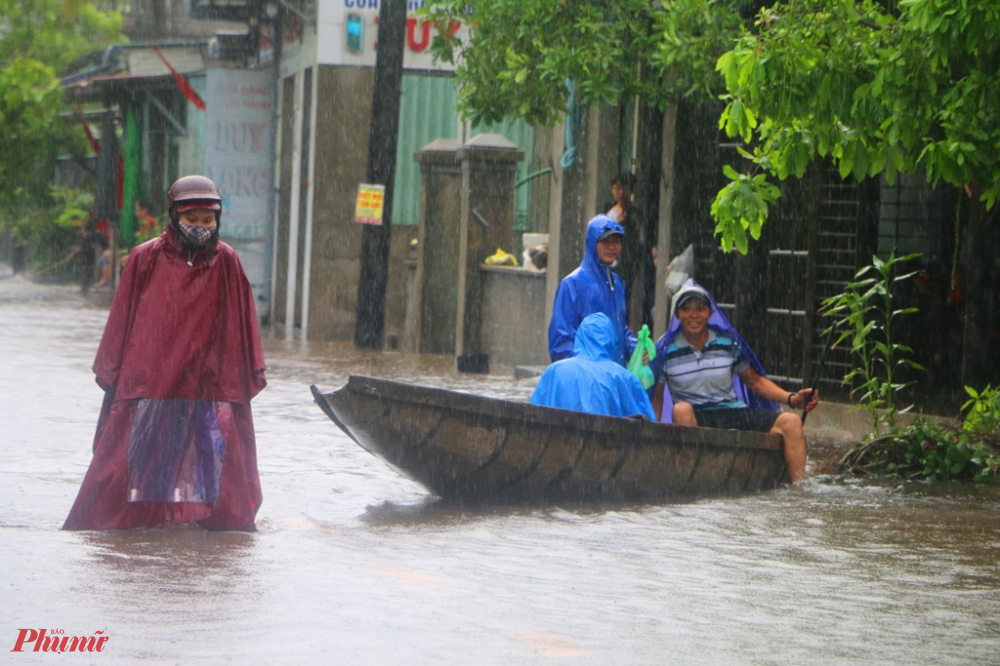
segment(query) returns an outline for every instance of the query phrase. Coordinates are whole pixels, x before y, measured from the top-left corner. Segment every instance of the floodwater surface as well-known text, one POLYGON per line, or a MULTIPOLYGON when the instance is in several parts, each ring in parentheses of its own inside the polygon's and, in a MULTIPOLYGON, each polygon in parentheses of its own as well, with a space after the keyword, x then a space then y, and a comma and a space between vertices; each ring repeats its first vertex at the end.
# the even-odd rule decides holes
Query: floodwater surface
POLYGON ((59 531, 88 467, 101 396, 90 369, 108 309, 99 297, 81 298, 72 287, 38 287, 10 277, 0 280, 0 648, 5 663, 284 664, 977 664, 1000 664, 1000 494, 996 489, 959 485, 864 483, 817 476, 800 486, 751 496, 663 504, 468 508, 442 506, 418 484, 404 478, 345 437, 313 403, 308 386, 338 389, 351 373, 368 374, 522 400, 532 392, 531 381, 456 375, 451 358, 357 352, 344 344, 265 341, 269 386, 253 403, 264 503, 258 515, 258 533, 211 533, 192 528, 99 533, 59 531), (109 637, 101 653, 11 652, 22 628, 109 637))

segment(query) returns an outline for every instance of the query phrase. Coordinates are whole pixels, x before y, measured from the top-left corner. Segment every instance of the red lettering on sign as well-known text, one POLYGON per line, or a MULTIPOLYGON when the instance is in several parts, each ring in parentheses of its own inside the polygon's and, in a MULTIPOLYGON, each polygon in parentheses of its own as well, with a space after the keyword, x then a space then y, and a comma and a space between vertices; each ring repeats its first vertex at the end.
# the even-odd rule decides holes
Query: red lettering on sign
POLYGON ((427 49, 430 43, 430 22, 426 20, 421 21, 421 28, 422 34, 419 43, 415 37, 415 31, 418 21, 416 18, 407 18, 407 28, 406 37, 408 46, 412 51, 421 52, 427 49))

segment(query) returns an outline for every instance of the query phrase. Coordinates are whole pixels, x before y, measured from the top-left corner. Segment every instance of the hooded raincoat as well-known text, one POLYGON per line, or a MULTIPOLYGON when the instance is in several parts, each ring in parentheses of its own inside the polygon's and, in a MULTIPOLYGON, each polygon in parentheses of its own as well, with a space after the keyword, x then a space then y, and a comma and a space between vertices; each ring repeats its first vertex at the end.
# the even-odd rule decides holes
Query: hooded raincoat
POLYGON ((649 397, 640 380, 614 360, 618 337, 610 320, 602 313, 594 313, 585 318, 576 332, 572 357, 554 363, 545 370, 530 400, 532 404, 612 416, 628 416, 638 414, 656 420, 649 397))
MULTIPOLYGON (((688 279, 672 299, 672 314, 685 291, 695 290, 709 300, 712 310, 707 326, 718 334, 732 339, 749 363, 759 376, 766 376, 763 366, 746 341, 737 333, 719 307, 712 294, 700 286, 692 279, 688 279)), ((680 320, 673 313, 666 333, 656 341, 656 356, 650 365, 655 377, 661 378, 667 349, 681 328, 680 320)), ((767 409, 778 412, 779 406, 772 401, 761 398, 743 384, 738 375, 733 373, 734 388, 737 398, 753 409, 767 409)), ((674 402, 667 382, 663 381, 664 390, 663 397, 663 406, 660 422, 672 423, 672 409, 674 402)))
POLYGON ((561 281, 556 293, 548 334, 550 358, 554 362, 571 357, 574 349, 574 339, 581 322, 590 314, 600 312, 607 316, 611 323, 616 336, 612 360, 624 366, 636 345, 636 336, 627 328, 625 290, 622 281, 600 260, 597 250, 597 240, 605 231, 610 230, 624 235, 624 230, 616 221, 605 215, 598 215, 588 223, 585 254, 581 265, 561 281))
POLYGON ((106 391, 94 441, 94 457, 63 529, 123 529, 195 522, 206 528, 252 530, 262 498, 256 460, 255 438, 250 401, 267 385, 252 292, 235 250, 217 239, 205 248, 190 249, 171 226, 160 236, 134 249, 118 287, 94 365, 97 383, 106 391))

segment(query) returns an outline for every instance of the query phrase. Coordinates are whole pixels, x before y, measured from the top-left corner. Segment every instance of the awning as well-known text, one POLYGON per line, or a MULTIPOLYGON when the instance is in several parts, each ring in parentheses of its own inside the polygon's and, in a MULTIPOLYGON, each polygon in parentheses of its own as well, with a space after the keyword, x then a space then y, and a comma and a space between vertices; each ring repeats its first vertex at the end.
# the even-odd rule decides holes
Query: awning
MULTIPOLYGON (((95 67, 62 78, 66 101, 75 103, 103 101, 110 97, 120 100, 139 97, 143 93, 176 89, 176 84, 170 71, 153 49, 146 45, 118 45, 108 49, 95 67)), ((206 57, 207 41, 176 43, 159 43, 155 45, 177 72, 186 77, 203 74, 206 69, 206 57)))

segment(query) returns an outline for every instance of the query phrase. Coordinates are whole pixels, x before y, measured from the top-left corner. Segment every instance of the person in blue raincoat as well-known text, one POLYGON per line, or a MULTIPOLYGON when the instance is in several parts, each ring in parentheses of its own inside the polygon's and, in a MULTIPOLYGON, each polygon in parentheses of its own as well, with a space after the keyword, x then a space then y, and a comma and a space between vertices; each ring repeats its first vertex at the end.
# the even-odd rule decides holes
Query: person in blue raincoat
POLYGON ((618 335, 610 319, 604 313, 593 313, 584 318, 576 331, 572 356, 551 364, 542 375, 530 400, 532 404, 612 416, 628 416, 639 414, 651 420, 656 419, 649 397, 640 380, 617 361, 618 335))
POLYGON ((806 452, 801 418, 793 412, 778 413, 778 402, 785 403, 791 408, 811 411, 818 404, 818 392, 808 387, 795 392, 786 392, 766 376, 762 365, 743 338, 735 331, 709 292, 691 279, 674 296, 671 306, 672 319, 667 331, 656 343, 656 354, 652 368, 663 391, 661 421, 683 425, 777 433, 783 435, 785 457, 792 483, 805 475, 806 452))
POLYGON ((616 337, 612 360, 624 366, 636 345, 636 337, 628 328, 626 317, 625 287, 621 280, 611 269, 621 250, 625 230, 613 219, 603 214, 595 216, 588 224, 585 255, 580 266, 562 280, 556 293, 548 334, 550 359, 554 362, 571 357, 573 353, 575 336, 582 321, 590 314, 600 312, 610 320, 616 337))

